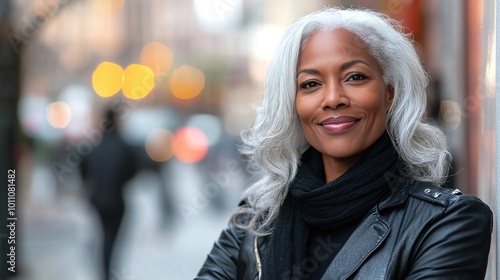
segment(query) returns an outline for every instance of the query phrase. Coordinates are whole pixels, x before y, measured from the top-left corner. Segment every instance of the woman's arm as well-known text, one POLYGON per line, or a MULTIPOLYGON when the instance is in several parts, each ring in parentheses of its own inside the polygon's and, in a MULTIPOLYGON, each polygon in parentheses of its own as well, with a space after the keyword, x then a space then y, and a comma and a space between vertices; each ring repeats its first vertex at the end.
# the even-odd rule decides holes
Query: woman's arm
POLYGON ((452 203, 444 213, 424 233, 417 244, 415 258, 407 279, 462 279, 473 280, 484 279, 487 265, 490 246, 493 219, 491 211, 487 205, 477 198, 467 195, 457 196, 457 201, 452 203))
POLYGON ((237 261, 242 238, 244 234, 244 230, 237 228, 231 221, 225 230, 224 230, 219 238, 215 243, 212 250, 208 256, 198 275, 194 280, 230 279, 232 280, 237 278, 237 261))

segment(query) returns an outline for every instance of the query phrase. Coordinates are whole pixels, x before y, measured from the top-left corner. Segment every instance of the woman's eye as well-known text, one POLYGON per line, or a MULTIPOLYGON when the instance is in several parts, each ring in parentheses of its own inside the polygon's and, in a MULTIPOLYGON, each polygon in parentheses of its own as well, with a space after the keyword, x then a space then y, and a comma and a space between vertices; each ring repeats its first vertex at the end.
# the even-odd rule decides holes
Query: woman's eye
POLYGON ((363 74, 355 73, 357 74, 352 74, 348 79, 348 81, 358 81, 363 80, 367 78, 368 77, 363 74))
POLYGON ((320 84, 314 81, 307 81, 300 84, 300 86, 301 89, 310 89, 315 87, 319 85, 320 84))

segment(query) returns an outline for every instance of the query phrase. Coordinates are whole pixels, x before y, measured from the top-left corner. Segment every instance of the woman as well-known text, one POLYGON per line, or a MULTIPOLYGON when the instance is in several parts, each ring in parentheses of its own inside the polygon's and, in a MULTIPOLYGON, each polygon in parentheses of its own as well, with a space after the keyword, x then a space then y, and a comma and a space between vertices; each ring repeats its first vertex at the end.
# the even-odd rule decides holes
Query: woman
POLYGON ((196 279, 483 279, 486 271, 492 227, 492 212, 478 198, 440 187, 447 175, 448 167, 445 136, 436 128, 423 122, 427 77, 410 40, 400 32, 397 24, 381 14, 360 10, 327 9, 303 17, 290 26, 269 69, 266 90, 254 127, 244 134, 244 153, 263 177, 246 191, 244 201, 212 250, 196 279))

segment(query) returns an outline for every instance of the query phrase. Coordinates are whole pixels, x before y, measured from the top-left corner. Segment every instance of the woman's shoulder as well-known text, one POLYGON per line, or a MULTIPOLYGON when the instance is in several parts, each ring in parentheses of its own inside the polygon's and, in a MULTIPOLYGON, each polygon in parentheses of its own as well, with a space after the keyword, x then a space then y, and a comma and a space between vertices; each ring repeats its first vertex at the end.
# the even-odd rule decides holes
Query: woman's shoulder
POLYGON ((441 186, 439 186, 429 182, 415 181, 411 181, 408 185, 408 192, 409 196, 432 203, 439 204, 446 206, 455 201, 459 200, 459 199, 465 195, 459 189, 455 188, 448 188, 441 186))
POLYGON ((441 207, 446 211, 450 209, 460 209, 464 210, 467 209, 487 213, 491 213, 490 207, 479 198, 470 194, 466 194, 456 188, 450 188, 439 186, 429 182, 413 181, 408 188, 408 195, 413 198, 422 201, 441 207))
POLYGON ((394 223, 404 223, 406 228, 415 233, 417 233, 424 228, 428 229, 442 227, 446 233, 445 229, 450 227, 459 228, 464 231, 473 225, 480 231, 480 234, 488 234, 492 228, 493 214, 489 206, 476 196, 462 193, 459 189, 447 188, 430 183, 413 180, 406 180, 394 193, 385 204, 379 205, 379 212, 389 224, 394 223))

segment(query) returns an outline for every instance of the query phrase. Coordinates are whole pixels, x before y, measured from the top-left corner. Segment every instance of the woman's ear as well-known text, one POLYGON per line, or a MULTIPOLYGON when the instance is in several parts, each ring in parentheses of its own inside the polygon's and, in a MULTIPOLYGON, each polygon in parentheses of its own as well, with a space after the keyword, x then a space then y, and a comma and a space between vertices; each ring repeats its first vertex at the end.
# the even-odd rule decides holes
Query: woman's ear
POLYGON ((389 110, 392 105, 394 97, 394 89, 392 85, 387 85, 386 88, 386 102, 387 112, 386 112, 387 114, 389 110))

